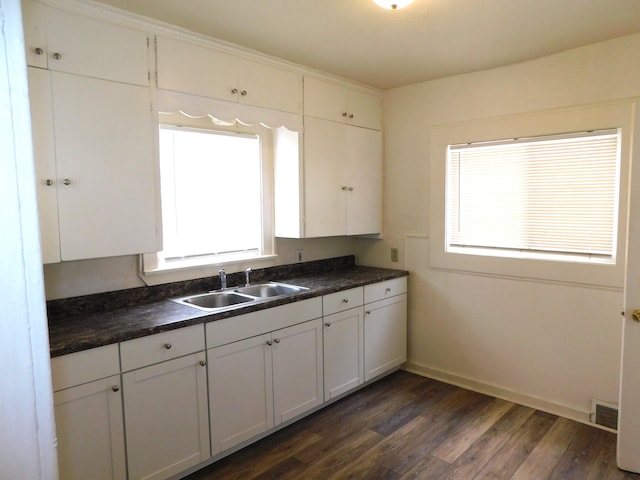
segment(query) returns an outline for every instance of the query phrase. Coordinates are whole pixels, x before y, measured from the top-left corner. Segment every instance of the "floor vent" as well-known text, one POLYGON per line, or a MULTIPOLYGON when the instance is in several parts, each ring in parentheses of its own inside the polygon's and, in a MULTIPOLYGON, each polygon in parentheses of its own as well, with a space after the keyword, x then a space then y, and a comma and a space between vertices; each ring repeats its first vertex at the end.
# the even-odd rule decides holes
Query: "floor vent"
POLYGON ((593 400, 592 415, 592 422, 598 425, 600 425, 617 431, 618 413, 618 406, 597 400, 593 400))

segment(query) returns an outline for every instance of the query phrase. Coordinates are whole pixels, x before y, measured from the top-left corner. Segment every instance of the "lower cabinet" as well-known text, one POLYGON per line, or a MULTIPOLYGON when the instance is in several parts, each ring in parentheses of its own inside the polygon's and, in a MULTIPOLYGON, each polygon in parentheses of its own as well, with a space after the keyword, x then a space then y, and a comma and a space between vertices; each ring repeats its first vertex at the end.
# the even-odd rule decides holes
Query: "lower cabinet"
POLYGON ((210 455, 208 425, 206 359, 204 351, 122 374, 123 381, 129 480, 147 479, 152 480, 162 480, 181 472, 208 459, 210 455))
POLYGON ((362 306, 330 315, 324 317, 324 388, 325 400, 329 400, 351 390, 364 382, 363 369, 363 311, 362 306))
POLYGON ((260 434, 323 403, 322 325, 320 318, 214 348, 208 350, 209 368, 209 390, 211 421, 212 454, 217 454, 260 434))
POLYGON ((120 375, 110 377, 54 392, 54 406, 58 443, 59 478, 66 480, 120 480, 126 478, 125 448, 122 414, 123 409, 120 388, 120 375))

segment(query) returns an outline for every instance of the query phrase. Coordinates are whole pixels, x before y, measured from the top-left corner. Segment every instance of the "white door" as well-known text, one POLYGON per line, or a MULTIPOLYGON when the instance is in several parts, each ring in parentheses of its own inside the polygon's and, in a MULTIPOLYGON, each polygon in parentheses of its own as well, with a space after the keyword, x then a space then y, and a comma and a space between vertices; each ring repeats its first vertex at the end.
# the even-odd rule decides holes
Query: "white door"
POLYGON ((126 477, 122 397, 120 390, 120 377, 118 375, 59 391, 54 393, 54 402, 58 447, 58 459, 61 479, 70 480, 118 480, 126 477))
MULTIPOLYGON (((640 322, 633 320, 633 311, 640 309, 640 240, 640 169, 632 167, 630 191, 630 197, 629 234, 627 252, 627 261, 625 287, 625 315, 623 331, 623 335, 621 379, 617 458, 619 468, 640 473, 640 322)), ((640 135, 634 135, 633 153, 640 151, 640 135)), ((640 112, 636 104, 635 125, 640 125, 640 112)), ((635 157, 636 163, 640 159, 636 153, 635 157)))
POLYGON ((163 480, 206 460, 210 455, 208 402, 207 401, 207 382, 205 353, 201 352, 129 372, 123 375, 124 401, 129 480, 163 480))
POLYGON ((323 369, 322 346, 322 319, 317 319, 273 332, 273 341, 272 348, 275 425, 283 423, 307 411, 323 402, 323 369))
POLYGON ((258 336, 210 349, 208 353, 208 376, 209 380, 212 454, 217 454, 270 429, 274 425, 273 416, 273 395, 271 357, 271 334, 258 336))

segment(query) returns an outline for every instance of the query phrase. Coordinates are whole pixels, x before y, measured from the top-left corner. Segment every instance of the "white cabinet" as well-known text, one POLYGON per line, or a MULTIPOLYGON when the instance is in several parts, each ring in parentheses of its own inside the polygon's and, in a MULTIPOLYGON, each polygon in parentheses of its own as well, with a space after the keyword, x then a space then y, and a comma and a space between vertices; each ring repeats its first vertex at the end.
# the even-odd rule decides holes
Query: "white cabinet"
POLYGON ((321 404, 323 399, 322 327, 321 318, 321 298, 316 298, 206 324, 207 344, 214 347, 208 350, 212 454, 217 454, 291 419, 321 404))
POLYGON ((26 56, 28 65, 58 71, 145 86, 149 84, 148 39, 146 33, 122 26, 52 8, 31 0, 23 1, 26 56))
POLYGON ((304 149, 304 161, 305 183, 304 187, 305 209, 305 237, 370 234, 382 232, 382 141, 381 132, 305 116, 304 149))
POLYGON ((119 372, 118 345, 107 346, 54 358, 52 362, 52 373, 54 389, 54 408, 56 424, 60 478, 67 480, 97 479, 102 480, 120 480, 126 478, 124 430, 122 414, 123 410, 119 372))
POLYGON ((304 76, 304 115, 350 124, 371 129, 382 130, 382 111, 381 96, 376 94, 310 77, 304 76))
POLYGON ((166 89, 283 111, 297 113, 301 112, 302 92, 302 78, 300 74, 277 67, 240 58, 211 48, 166 37, 157 36, 157 50, 158 88, 166 89))
POLYGON ((147 88, 138 86, 63 73, 30 68, 31 106, 44 257, 45 263, 66 260, 112 256, 157 251, 161 245, 158 211, 157 170, 154 157, 150 94, 147 88))
POLYGON ((128 341, 121 344, 122 370, 145 364, 151 365, 123 373, 123 384, 129 480, 148 479, 166 479, 204 461, 210 457, 207 398, 206 356, 204 350, 204 338, 202 324, 173 331, 128 341))
POLYGON ((400 366, 407 358, 406 277, 364 286, 365 311, 364 326, 365 381, 369 380, 400 366))

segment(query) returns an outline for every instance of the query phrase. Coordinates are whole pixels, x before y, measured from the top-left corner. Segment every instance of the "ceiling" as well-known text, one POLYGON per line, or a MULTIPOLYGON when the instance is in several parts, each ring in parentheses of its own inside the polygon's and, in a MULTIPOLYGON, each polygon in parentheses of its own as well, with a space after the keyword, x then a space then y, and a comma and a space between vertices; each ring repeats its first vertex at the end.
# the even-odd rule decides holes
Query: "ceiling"
POLYGON ((383 89, 525 61, 588 44, 640 32, 640 0, 417 0, 405 9, 393 11, 383 9, 368 0, 100 0, 104 3, 293 62, 348 78, 383 89))

